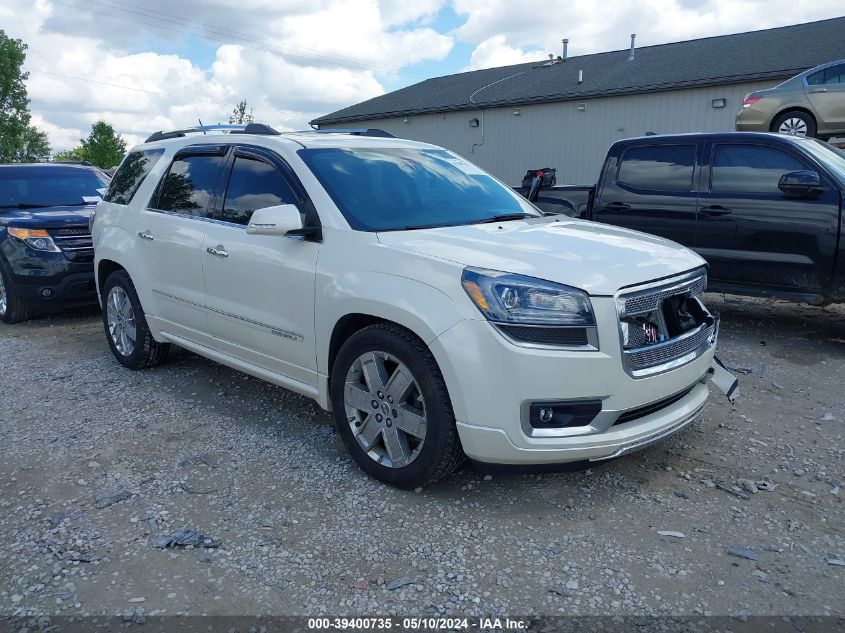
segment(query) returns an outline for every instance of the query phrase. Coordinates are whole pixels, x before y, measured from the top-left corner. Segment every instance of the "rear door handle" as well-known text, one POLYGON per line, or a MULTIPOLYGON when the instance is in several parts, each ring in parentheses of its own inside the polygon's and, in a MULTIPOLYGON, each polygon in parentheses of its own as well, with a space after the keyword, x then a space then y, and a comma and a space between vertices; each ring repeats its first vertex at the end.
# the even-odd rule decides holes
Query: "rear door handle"
POLYGON ((604 205, 604 210, 611 211, 626 211, 631 209, 631 205, 626 203, 620 202, 612 202, 604 205))
POLYGON ((718 217, 728 215, 732 213, 732 209, 718 205, 712 205, 710 206, 706 206, 699 209, 699 213, 705 216, 710 217, 718 217))
POLYGON ((229 253, 225 249, 224 245, 218 245, 215 247, 207 247, 207 252, 212 255, 225 258, 229 256, 229 253))
POLYGON ((829 91, 825 88, 814 88, 809 91, 812 93, 824 93, 829 91))
POLYGON ((138 233, 138 237, 142 239, 151 241, 155 239, 152 233, 148 230, 144 231, 139 231, 138 233))

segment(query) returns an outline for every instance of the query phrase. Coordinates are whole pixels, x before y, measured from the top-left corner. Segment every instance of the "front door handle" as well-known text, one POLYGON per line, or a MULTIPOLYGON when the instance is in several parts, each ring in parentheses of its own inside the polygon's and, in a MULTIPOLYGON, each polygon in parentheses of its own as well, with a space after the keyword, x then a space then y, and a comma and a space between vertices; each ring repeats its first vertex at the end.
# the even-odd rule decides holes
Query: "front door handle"
POLYGON ((626 211, 631 209, 631 205, 626 203, 620 202, 612 202, 604 205, 604 210, 611 211, 626 211))
POLYGON ((218 245, 215 247, 207 247, 206 251, 210 254, 216 256, 225 258, 229 256, 229 253, 225 249, 224 245, 218 245))
POLYGON ((718 217, 728 215, 732 213, 732 209, 718 205, 712 205, 710 206, 706 206, 699 209, 699 213, 705 216, 710 217, 718 217))
POLYGON ((142 239, 151 241, 155 239, 152 233, 148 230, 144 231, 139 231, 138 233, 138 237, 142 239))

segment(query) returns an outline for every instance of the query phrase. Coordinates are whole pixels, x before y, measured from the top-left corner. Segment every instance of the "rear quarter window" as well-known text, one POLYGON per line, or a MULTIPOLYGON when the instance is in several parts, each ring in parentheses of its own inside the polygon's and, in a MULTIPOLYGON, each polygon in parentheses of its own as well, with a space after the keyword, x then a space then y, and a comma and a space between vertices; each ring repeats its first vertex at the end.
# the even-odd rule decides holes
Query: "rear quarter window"
POLYGON ((696 145, 656 145, 650 146, 631 147, 625 150, 621 158, 617 176, 617 183, 638 189, 673 192, 687 192, 691 190, 696 154, 696 145))
POLYGON ((164 148, 130 152, 123 161, 114 175, 103 199, 108 202, 119 204, 128 205, 147 176, 163 154, 164 148))

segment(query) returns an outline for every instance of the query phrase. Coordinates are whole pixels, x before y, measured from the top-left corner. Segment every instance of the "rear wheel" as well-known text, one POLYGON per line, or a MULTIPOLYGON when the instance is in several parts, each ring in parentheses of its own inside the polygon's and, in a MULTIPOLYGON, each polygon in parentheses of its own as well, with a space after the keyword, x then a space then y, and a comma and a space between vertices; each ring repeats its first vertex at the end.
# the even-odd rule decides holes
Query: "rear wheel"
POLYGON ((368 474, 388 484, 403 488, 413 488, 429 484, 449 474, 462 462, 463 455, 446 386, 433 355, 425 344, 407 330, 390 324, 377 324, 363 329, 351 336, 342 347, 334 364, 331 379, 331 396, 333 413, 338 431, 356 463, 368 474))
POLYGON ((10 324, 21 322, 29 319, 31 315, 29 311, 22 301, 17 297, 13 283, 4 263, 1 259, 0 262, 0 321, 10 324))
POLYGON ((816 133, 816 122, 812 116, 802 111, 789 111, 779 116, 775 121, 773 125, 773 131, 783 134, 799 136, 815 137, 816 133))
POLYGON ((159 343, 154 340, 147 324, 145 316, 133 284, 128 274, 121 270, 112 273, 106 280, 103 290, 103 322, 107 340, 114 356, 122 364, 128 368, 137 370, 158 365, 166 360, 170 345, 159 343))

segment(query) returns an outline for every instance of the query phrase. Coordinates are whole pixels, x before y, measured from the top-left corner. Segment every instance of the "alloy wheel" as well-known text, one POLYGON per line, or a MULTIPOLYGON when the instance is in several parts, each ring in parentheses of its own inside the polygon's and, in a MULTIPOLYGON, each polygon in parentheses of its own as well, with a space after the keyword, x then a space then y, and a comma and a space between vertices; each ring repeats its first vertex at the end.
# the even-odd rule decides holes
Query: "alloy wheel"
POLYGON ((134 352, 137 333, 134 311, 130 300, 124 289, 119 286, 113 286, 108 295, 106 312, 109 334, 114 346, 121 355, 129 356, 134 352))
POLYGON ((805 121, 797 117, 791 117, 784 120, 778 128, 778 133, 799 136, 807 136, 807 125, 805 121))
POLYGON ((8 308, 8 298, 5 283, 2 272, 0 272, 0 315, 5 315, 8 308))
POLYGON ((370 458, 382 465, 392 468, 399 468, 409 465, 418 457, 426 436, 427 422, 425 402, 417 380, 406 365, 386 352, 376 351, 363 354, 355 360, 348 371, 344 388, 344 402, 347 418, 353 435, 370 458))

